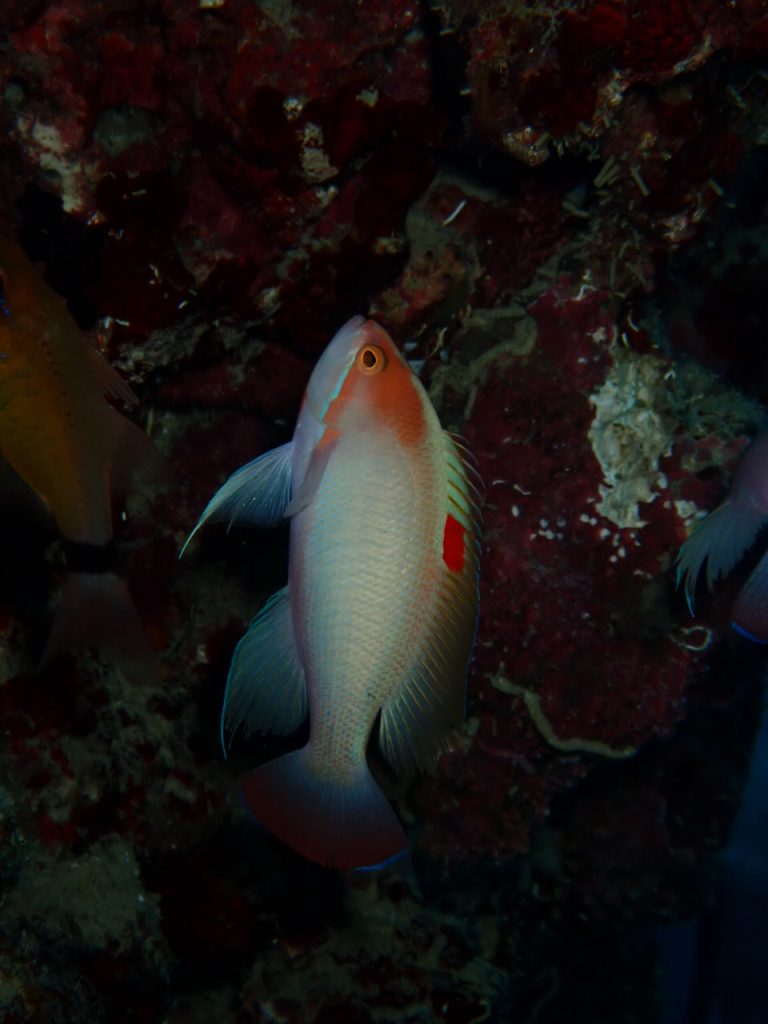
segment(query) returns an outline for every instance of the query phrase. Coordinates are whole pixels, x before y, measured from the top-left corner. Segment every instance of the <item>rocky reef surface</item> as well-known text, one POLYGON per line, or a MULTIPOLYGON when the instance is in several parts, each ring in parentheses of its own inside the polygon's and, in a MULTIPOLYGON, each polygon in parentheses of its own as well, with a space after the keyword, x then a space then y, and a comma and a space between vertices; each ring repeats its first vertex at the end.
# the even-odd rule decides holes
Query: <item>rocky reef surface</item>
POLYGON ((0 46, 0 230, 21 243, 141 398, 137 416, 175 472, 171 490, 136 492, 116 509, 128 581, 162 662, 159 680, 133 680, 88 654, 33 673, 61 576, 61 548, 48 520, 13 492, 0 510, 0 709, 0 1012, 2 1021, 361 1024, 400 1021, 643 1024, 658 1020, 660 988, 653 929, 699 911, 737 803, 756 719, 755 650, 728 637, 728 611, 739 577, 691 616, 674 588, 673 559, 691 524, 723 498, 736 456, 762 423, 768 367, 761 325, 765 323, 768 2, 704 0, 445 0, 439 3, 282 0, 30 0, 2 4, 5 34, 0 46), (379 320, 408 353, 446 424, 472 442, 486 483, 480 622, 462 743, 425 779, 389 787, 413 845, 408 865, 376 875, 340 875, 303 862, 247 820, 236 795, 237 772, 281 748, 273 739, 240 744, 224 762, 217 724, 229 656, 249 619, 286 576, 286 536, 208 530, 182 564, 176 554, 212 491, 240 464, 288 438, 313 361, 341 322, 360 311, 379 320))

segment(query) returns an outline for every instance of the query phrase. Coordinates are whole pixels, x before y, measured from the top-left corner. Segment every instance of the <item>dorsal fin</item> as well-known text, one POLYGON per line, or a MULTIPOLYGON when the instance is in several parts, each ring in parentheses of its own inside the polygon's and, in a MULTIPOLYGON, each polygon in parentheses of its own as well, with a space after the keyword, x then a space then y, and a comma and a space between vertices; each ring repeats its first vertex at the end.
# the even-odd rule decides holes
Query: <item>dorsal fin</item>
POLYGON ((411 670, 391 701, 383 707, 380 726, 380 747, 387 760, 399 774, 428 767, 437 753, 451 746, 454 732, 461 726, 464 714, 466 673, 473 646, 477 620, 481 514, 483 487, 474 457, 462 439, 444 432, 447 481, 443 549, 431 619, 411 670))

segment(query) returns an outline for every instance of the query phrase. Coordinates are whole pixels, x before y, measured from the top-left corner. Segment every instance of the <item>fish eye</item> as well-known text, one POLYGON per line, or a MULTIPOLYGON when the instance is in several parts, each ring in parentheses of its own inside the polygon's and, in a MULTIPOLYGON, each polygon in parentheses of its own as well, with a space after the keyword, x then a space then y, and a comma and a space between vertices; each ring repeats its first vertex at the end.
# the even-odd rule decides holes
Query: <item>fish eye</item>
POLYGON ((386 365, 386 357, 382 349, 377 346, 371 345, 367 345, 360 350, 357 357, 357 364, 359 369, 366 374, 374 374, 380 372, 386 365))

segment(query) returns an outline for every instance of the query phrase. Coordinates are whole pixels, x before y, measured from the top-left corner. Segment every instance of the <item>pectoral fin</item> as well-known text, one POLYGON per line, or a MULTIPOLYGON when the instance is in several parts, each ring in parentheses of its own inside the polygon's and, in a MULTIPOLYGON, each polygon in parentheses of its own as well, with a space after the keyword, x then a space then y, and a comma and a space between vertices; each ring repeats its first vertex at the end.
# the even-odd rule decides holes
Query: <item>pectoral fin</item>
POLYGON ((228 528, 235 524, 257 527, 276 526, 284 516, 290 500, 292 446, 291 442, 268 452, 242 467, 234 473, 211 499, 182 549, 180 558, 199 529, 209 520, 228 520, 228 528))
POLYGON ((706 562, 706 582, 710 590, 718 579, 729 574, 751 546, 766 522, 766 512, 759 505, 749 502, 728 499, 695 527, 691 535, 681 547, 677 560, 677 585, 683 585, 687 602, 692 614, 694 606, 694 592, 697 580, 706 562))

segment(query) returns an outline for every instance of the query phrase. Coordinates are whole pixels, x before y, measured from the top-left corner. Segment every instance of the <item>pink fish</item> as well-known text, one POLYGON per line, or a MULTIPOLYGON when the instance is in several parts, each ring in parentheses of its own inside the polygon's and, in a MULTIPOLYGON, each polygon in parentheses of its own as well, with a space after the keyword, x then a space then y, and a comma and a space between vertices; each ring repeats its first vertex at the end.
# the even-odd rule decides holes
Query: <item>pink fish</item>
MULTIPOLYGON (((728 575, 755 542, 762 529, 768 524, 768 434, 763 434, 753 441, 741 458, 728 499, 699 524, 680 550, 677 566, 678 583, 683 583, 689 606, 693 611, 693 597, 696 583, 706 561, 706 579, 709 589, 721 577, 728 575)), ((732 613, 732 627, 747 638, 768 643, 768 552, 758 563, 739 594, 732 613)))
POLYGON ((374 322, 356 316, 340 330, 321 357, 310 379, 292 441, 244 466, 229 479, 209 503, 194 531, 213 518, 265 527, 291 519, 289 583, 263 607, 234 652, 224 700, 222 732, 291 733, 309 714, 310 732, 306 746, 255 769, 242 781, 245 797, 255 816, 277 836, 311 860, 343 868, 381 864, 406 847, 403 828, 371 773, 365 754, 373 733, 387 762, 399 774, 426 767, 450 742, 463 719, 466 670, 473 646, 478 604, 480 479, 463 441, 443 431, 426 392, 385 331, 374 322))

